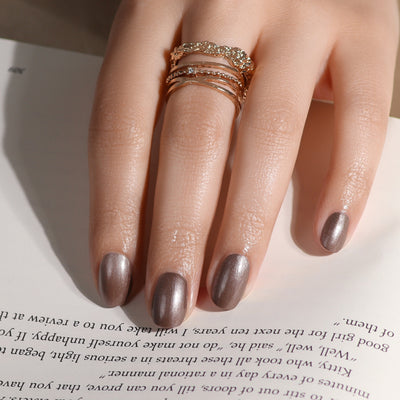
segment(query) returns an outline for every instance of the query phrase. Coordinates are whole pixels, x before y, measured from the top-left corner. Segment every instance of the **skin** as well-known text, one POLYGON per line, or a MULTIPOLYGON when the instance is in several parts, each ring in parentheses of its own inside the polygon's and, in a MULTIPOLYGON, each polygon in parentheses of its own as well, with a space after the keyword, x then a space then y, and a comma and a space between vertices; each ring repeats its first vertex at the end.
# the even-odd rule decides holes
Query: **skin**
POLYGON ((329 171, 314 222, 314 239, 318 244, 324 223, 332 213, 344 211, 350 217, 346 243, 352 235, 363 212, 379 161, 384 140, 391 99, 398 34, 398 14, 396 0, 311 0, 307 1, 223 0, 149 0, 143 1, 123 0, 114 22, 95 97, 89 135, 90 199, 90 246, 92 267, 97 282, 100 261, 106 253, 115 252, 125 255, 131 263, 133 291, 139 288, 141 274, 146 273, 145 290, 149 311, 157 278, 165 272, 177 272, 186 279, 188 286, 186 317, 190 315, 197 301, 206 245, 217 205, 231 141, 235 112, 234 103, 220 94, 205 87, 189 86, 178 90, 169 98, 165 112, 159 152, 157 181, 154 198, 146 198, 151 141, 165 91, 164 81, 169 69, 168 56, 173 47, 183 42, 207 40, 244 49, 254 60, 256 68, 239 125, 231 178, 222 220, 215 242, 205 282, 209 293, 217 267, 227 255, 245 254, 251 265, 246 295, 250 290, 266 252, 274 223, 291 177, 311 99, 334 100, 335 106, 334 147, 329 171), (143 223, 146 203, 154 201, 152 229, 147 250, 143 223))

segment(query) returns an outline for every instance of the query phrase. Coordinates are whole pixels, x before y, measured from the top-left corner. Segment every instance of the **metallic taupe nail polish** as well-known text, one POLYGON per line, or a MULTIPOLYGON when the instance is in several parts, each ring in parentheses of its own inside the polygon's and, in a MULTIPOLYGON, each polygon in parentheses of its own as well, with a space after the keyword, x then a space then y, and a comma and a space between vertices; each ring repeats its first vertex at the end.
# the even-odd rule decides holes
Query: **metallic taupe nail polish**
POLYGON ((99 268, 99 292, 104 302, 107 307, 113 307, 123 305, 129 292, 131 281, 131 272, 130 263, 127 257, 122 254, 116 253, 109 253, 104 256, 99 268))
POLYGON ((228 310, 233 308, 238 304, 242 297, 248 281, 250 268, 249 262, 246 256, 238 254, 231 254, 224 260, 217 270, 212 285, 211 296, 214 303, 220 308, 228 310))
POLYGON ((321 234, 320 240, 323 247, 328 251, 333 253, 338 251, 342 248, 344 244, 346 239, 349 222, 349 218, 346 213, 342 212, 335 212, 329 216, 324 225, 321 234))
POLYGON ((168 328, 180 325, 184 319, 187 307, 187 282, 182 276, 176 273, 164 273, 159 277, 154 291, 152 303, 152 316, 155 323, 156 324, 162 327, 168 328))

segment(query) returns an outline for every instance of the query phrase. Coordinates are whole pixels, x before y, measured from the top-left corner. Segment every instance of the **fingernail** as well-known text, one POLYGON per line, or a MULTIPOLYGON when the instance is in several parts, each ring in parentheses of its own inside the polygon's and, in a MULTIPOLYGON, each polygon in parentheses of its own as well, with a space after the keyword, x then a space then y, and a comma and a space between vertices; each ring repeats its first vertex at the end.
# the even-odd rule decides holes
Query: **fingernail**
POLYGON ((159 326, 168 328, 180 325, 184 319, 187 307, 187 282, 182 276, 176 273, 165 273, 160 276, 156 285, 152 302, 152 316, 155 323, 159 326))
POLYGON ((118 253, 107 253, 102 260, 99 269, 99 292, 104 302, 107 307, 113 307, 123 305, 125 301, 129 291, 131 280, 131 272, 130 263, 127 257, 118 253))
POLYGON ((348 228, 349 224, 349 218, 346 213, 342 212, 335 212, 329 216, 324 225, 321 234, 320 240, 323 247, 328 251, 332 253, 337 252, 342 248, 345 242, 348 228))
POLYGON ((211 296, 214 303, 220 308, 228 310, 234 308, 240 301, 244 293, 248 281, 250 265, 247 257, 239 254, 231 254, 223 261, 216 272, 212 285, 211 296))

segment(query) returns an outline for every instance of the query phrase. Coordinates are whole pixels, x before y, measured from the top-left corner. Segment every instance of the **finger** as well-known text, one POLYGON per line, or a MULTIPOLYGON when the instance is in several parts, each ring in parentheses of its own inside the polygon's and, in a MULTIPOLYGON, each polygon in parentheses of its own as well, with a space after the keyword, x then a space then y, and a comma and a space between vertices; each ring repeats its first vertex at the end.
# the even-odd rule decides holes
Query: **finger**
POLYGON ((331 66, 333 87, 335 102, 335 139, 330 168, 317 215, 315 231, 316 237, 326 251, 331 253, 339 251, 351 236, 360 218, 366 203, 380 158, 384 142, 390 107, 395 59, 395 40, 382 41, 382 37, 369 37, 368 41, 364 35, 360 39, 352 37, 344 37, 338 42, 332 55, 331 66))
MULTIPOLYGON (((168 100, 161 140, 159 166, 155 198, 152 229, 148 257, 146 285, 146 293, 152 316, 156 324, 163 326, 177 326, 190 313, 196 302, 206 243, 207 238, 217 203, 221 182, 229 147, 235 108, 231 100, 209 88, 197 86, 186 86, 173 93, 168 100)), ((194 9, 189 11, 183 22, 183 42, 208 39, 220 45, 237 46, 249 52, 255 44, 256 35, 244 27, 240 12, 237 8, 227 9, 218 6, 225 2, 195 2, 194 9), (236 32, 246 32, 241 36, 236 32)))
POLYGON ((301 135, 314 88, 319 77, 319 73, 327 55, 329 35, 316 36, 322 38, 314 42, 304 40, 303 28, 298 32, 292 32, 284 37, 270 37, 267 43, 260 45, 261 56, 257 59, 256 73, 251 84, 238 133, 238 139, 229 190, 222 224, 207 278, 207 287, 213 302, 222 309, 234 308, 254 281, 265 254, 273 226, 291 176, 299 145, 301 135))
POLYGON ((179 20, 178 2, 171 4, 161 1, 133 2, 123 0, 114 22, 105 59, 99 77, 95 96, 89 135, 90 203, 90 247, 92 268, 97 281, 100 294, 106 306, 116 306, 124 303, 131 283, 131 271, 134 266, 133 285, 135 287, 135 275, 140 263, 141 228, 151 139, 162 85, 161 81, 166 69, 165 51, 171 47, 179 20))

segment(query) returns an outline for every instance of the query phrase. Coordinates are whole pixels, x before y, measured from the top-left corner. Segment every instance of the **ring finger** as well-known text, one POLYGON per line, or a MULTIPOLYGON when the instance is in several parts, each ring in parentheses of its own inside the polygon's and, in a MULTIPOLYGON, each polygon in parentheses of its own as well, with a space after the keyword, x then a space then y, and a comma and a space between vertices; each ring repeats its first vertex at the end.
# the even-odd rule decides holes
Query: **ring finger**
POLYGON ((291 176, 298 150, 300 140, 313 92, 323 65, 328 57, 333 37, 321 23, 321 27, 306 25, 300 21, 288 34, 282 37, 271 35, 260 43, 256 57, 257 69, 253 78, 239 128, 237 146, 229 190, 222 223, 207 278, 207 287, 213 302, 222 309, 234 308, 254 281, 265 254, 271 233, 291 176), (307 33, 311 29, 319 40, 313 41, 305 40, 307 33), (320 28, 321 34, 315 33, 320 28))

